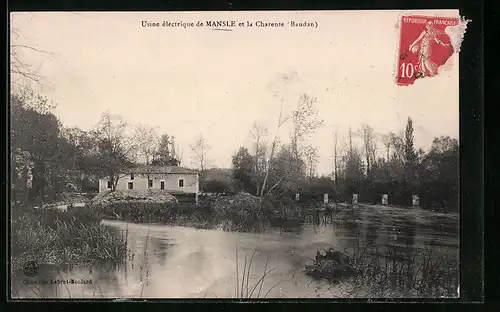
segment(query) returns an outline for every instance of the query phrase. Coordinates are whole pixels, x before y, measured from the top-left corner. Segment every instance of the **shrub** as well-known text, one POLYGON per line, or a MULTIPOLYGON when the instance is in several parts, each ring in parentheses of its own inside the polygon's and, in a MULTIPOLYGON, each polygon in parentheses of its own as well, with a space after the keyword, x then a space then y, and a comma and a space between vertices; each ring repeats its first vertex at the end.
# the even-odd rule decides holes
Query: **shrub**
POLYGON ((279 198, 281 199, 270 198, 270 203, 273 208, 273 219, 291 220, 301 219, 304 215, 304 209, 291 198, 279 198))
POLYGON ((275 214, 272 206, 268 200, 263 200, 261 204, 261 198, 245 193, 240 193, 235 195, 216 198, 213 202, 213 208, 216 219, 221 221, 224 220, 229 221, 233 224, 234 230, 250 230, 258 228, 266 221, 270 220, 275 214))
POLYGON ((213 180, 208 180, 203 182, 202 190, 207 193, 234 193, 235 191, 235 185, 230 182, 226 180, 219 180, 211 179, 213 180))
POLYGON ((139 191, 131 190, 118 190, 103 193, 95 197, 90 204, 91 210, 100 216, 108 218, 116 218, 123 219, 134 222, 145 222, 149 223, 156 222, 165 222, 179 213, 180 209, 177 199, 173 196, 162 190, 143 190, 139 191))

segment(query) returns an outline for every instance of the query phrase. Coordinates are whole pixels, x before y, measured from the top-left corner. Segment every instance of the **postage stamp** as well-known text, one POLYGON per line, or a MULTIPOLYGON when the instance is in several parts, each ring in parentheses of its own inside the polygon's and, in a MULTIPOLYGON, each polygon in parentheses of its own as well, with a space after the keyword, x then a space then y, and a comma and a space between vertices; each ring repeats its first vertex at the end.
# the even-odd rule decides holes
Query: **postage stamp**
POLYGON ((455 52, 458 52, 460 42, 455 42, 455 39, 453 27, 459 26, 461 19, 457 18, 418 16, 402 16, 401 23, 400 41, 398 58, 397 77, 397 85, 410 85, 414 83, 416 79, 427 77, 432 77, 438 75, 440 67, 444 65, 455 52))

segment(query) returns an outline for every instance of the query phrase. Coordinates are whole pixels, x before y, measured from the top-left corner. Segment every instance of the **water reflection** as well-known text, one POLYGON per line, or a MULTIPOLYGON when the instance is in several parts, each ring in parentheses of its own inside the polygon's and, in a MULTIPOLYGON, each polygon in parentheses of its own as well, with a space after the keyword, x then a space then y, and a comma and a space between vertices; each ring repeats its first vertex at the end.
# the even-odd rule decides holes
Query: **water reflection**
POLYGON ((241 282, 246 267, 249 287, 256 284, 265 272, 272 270, 266 277, 261 293, 273 298, 289 297, 304 298, 310 296, 333 297, 332 290, 321 292, 316 291, 330 287, 322 282, 314 281, 303 273, 304 268, 319 250, 333 247, 338 249, 355 248, 358 244, 370 242, 376 246, 380 255, 398 256, 405 262, 407 251, 432 245, 439 245, 443 253, 448 249, 457 251, 458 245, 458 220, 439 218, 435 220, 430 215, 418 210, 400 210, 360 205, 355 208, 347 207, 330 212, 315 212, 308 216, 304 224, 297 222, 280 222, 279 226, 260 233, 233 233, 216 230, 199 230, 191 228, 154 225, 129 224, 116 221, 105 221, 120 234, 127 233, 129 253, 126 262, 119 265, 103 264, 90 268, 86 267, 69 269, 42 265, 36 280, 71 279, 92 279, 92 285, 26 285, 22 283, 27 279, 21 274, 13 276, 12 295, 20 297, 42 297, 46 298, 83 297, 91 298, 102 297, 184 298, 189 297, 234 297, 237 289, 247 285, 236 287, 236 281, 241 282))
POLYGON ((375 244, 377 243, 377 239, 379 235, 380 219, 375 216, 370 216, 372 217, 367 217, 365 223, 366 224, 365 239, 368 242, 372 242, 375 244))
POLYGON ((362 224, 361 213, 359 209, 355 208, 351 208, 336 214, 334 219, 332 220, 333 225, 336 230, 336 234, 341 240, 345 242, 344 245, 351 245, 353 246, 358 243, 362 229, 362 224))

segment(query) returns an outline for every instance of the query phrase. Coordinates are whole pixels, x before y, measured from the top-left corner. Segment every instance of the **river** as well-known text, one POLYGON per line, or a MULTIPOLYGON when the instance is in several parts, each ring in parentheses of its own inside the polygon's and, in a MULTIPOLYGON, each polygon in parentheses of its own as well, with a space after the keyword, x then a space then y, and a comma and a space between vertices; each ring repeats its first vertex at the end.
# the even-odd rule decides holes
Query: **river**
MULTIPOLYGON (((38 275, 32 279, 17 273, 12 276, 12 297, 17 298, 217 298, 233 298, 249 289, 269 270, 261 286, 256 287, 250 297, 285 298, 326 298, 345 297, 342 287, 315 280, 303 273, 305 265, 311 263, 317 252, 331 247, 349 250, 359 244, 359 240, 372 242, 377 246, 398 246, 417 250, 433 248, 439 252, 457 254, 459 246, 458 215, 447 215, 428 212, 418 208, 406 209, 374 205, 362 205, 356 208, 343 208, 333 214, 319 214, 311 218, 303 225, 284 225, 258 233, 239 233, 160 225, 135 224, 118 221, 103 220, 104 224, 112 227, 117 233, 125 231, 128 235, 128 247, 131 252, 123 265, 114 264, 68 269, 41 263, 38 275), (74 279, 88 284, 51 284, 55 282, 74 279), (249 276, 248 282, 242 282, 242 275, 249 276)), ((242 295, 249 297, 250 292, 242 295)))

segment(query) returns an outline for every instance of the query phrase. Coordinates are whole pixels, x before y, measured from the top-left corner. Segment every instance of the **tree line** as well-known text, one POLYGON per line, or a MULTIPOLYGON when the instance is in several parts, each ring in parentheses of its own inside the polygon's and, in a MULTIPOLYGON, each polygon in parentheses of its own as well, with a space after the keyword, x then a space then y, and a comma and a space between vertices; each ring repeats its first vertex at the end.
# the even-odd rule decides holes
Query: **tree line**
MULTIPOLYGON (((348 129, 346 144, 341 144, 337 132, 332 134, 333 155, 331 175, 318 177, 316 168, 319 160, 318 149, 308 141, 323 123, 315 106, 317 98, 304 94, 299 97, 296 106, 290 115, 284 116, 282 105, 273 130, 256 121, 249 132, 254 141, 251 147, 240 147, 232 157, 233 186, 215 181, 203 181, 205 188, 244 190, 261 198, 268 196, 291 199, 298 193, 304 198, 322 199, 323 193, 328 193, 331 199, 337 201, 349 201, 354 193, 359 194, 360 201, 377 203, 381 201, 382 194, 388 194, 390 204, 410 206, 413 193, 419 195, 422 206, 445 211, 458 211, 459 163, 457 139, 446 137, 435 138, 427 152, 414 147, 413 120, 408 116, 405 132, 378 134, 370 125, 362 124, 357 130, 348 129), (291 125, 291 129, 285 136, 280 131, 285 124, 291 125)), ((106 178, 111 181, 113 190, 120 176, 130 168, 141 164, 149 168, 153 166, 177 166, 182 164, 183 155, 174 138, 166 133, 159 135, 154 127, 140 124, 132 128, 119 116, 106 112, 102 113, 100 121, 93 129, 86 131, 76 127, 66 128, 52 112, 54 104, 27 88, 11 93, 11 180, 13 200, 32 201, 56 198, 69 184, 83 190, 95 189, 95 179, 106 178)), ((206 170, 209 162, 207 155, 211 147, 201 135, 189 148, 193 155, 193 162, 202 172, 206 170)))
POLYGON ((348 129, 345 146, 341 149, 337 132, 332 134, 333 149, 332 172, 329 176, 317 176, 316 169, 319 159, 317 148, 308 143, 308 140, 323 123, 314 107, 316 98, 303 94, 291 116, 284 117, 280 111, 277 124, 278 131, 288 120, 292 125, 292 129, 286 137, 276 134, 270 138, 268 129, 259 123, 254 123, 250 132, 254 140, 253 146, 249 148, 242 146, 232 155, 233 177, 237 188, 261 197, 272 196, 287 199, 294 198, 297 192, 303 198, 322 200, 325 193, 329 194, 330 199, 340 202, 350 202, 353 194, 358 194, 360 202, 381 203, 382 195, 387 193, 390 205, 412 206, 412 195, 419 195, 421 207, 443 211, 458 211, 459 195, 459 157, 458 140, 450 137, 435 137, 428 151, 415 148, 413 118, 408 117, 405 129, 402 133, 378 133, 369 124, 363 124, 356 130, 348 129))
MULTIPOLYGON (((57 195, 65 191, 68 187, 84 191, 97 190, 97 179, 104 178, 112 181, 112 189, 114 189, 121 174, 140 164, 150 168, 154 166, 178 166, 182 164, 183 153, 175 142, 175 137, 165 133, 158 136, 155 128, 141 124, 132 127, 125 122, 122 117, 103 111, 100 121, 94 128, 86 131, 76 127, 66 127, 52 112, 56 106, 46 98, 39 95, 29 88, 16 88, 10 97, 11 118, 10 122, 11 174, 11 191, 13 201, 32 202, 55 199, 57 195)), ((200 149, 199 140, 192 147, 194 151, 200 149)))

